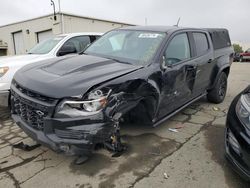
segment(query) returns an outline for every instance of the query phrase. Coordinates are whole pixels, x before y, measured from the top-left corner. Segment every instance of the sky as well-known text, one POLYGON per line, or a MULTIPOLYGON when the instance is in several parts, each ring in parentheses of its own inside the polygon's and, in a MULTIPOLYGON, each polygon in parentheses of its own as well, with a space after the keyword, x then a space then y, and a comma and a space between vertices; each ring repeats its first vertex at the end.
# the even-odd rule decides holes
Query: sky
MULTIPOLYGON (((151 25, 175 25, 180 16, 180 26, 187 27, 221 27, 226 28, 229 30, 232 41, 236 41, 240 43, 250 44, 250 0, 61 0, 61 10, 65 12, 85 16, 93 17, 129 23, 139 25, 151 25)), ((0 25, 3 25, 49 14, 53 12, 53 8, 50 4, 50 0, 0 0, 0 25)), ((54 0, 56 5, 56 9, 58 12, 58 0, 54 0)))

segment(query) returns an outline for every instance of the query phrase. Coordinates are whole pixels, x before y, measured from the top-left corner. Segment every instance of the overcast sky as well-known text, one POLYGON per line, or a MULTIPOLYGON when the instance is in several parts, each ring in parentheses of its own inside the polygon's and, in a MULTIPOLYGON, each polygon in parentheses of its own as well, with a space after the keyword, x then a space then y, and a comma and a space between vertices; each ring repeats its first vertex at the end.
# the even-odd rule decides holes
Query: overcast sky
MULTIPOLYGON (((145 25, 145 18, 147 18, 147 25, 175 25, 179 17, 181 17, 180 26, 197 27, 223 27, 229 29, 232 41, 239 41, 243 43, 250 43, 250 0, 61 0, 61 7, 62 11, 85 16, 94 17, 141 25, 145 25)), ((0 0, 1 4, 0 9, 0 25, 3 25, 18 21, 40 16, 51 13, 53 10, 49 0, 0 0)), ((56 5, 58 11, 58 0, 54 0, 56 5)))

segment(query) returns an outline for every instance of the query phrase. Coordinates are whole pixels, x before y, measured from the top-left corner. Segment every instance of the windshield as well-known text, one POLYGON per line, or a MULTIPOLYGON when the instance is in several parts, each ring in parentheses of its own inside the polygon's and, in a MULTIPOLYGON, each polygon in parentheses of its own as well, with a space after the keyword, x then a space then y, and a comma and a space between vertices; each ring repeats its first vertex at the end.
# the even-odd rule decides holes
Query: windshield
POLYGON ((137 65, 144 65, 148 64, 153 57, 163 40, 166 34, 165 33, 153 32, 139 31, 119 30, 115 30, 117 31, 112 31, 106 34, 94 43, 88 48, 86 49, 85 54, 95 55, 107 58, 114 59, 121 62, 134 64, 137 65))
POLYGON ((64 37, 62 36, 53 38, 43 41, 32 48, 28 53, 29 54, 46 54, 50 52, 64 37))

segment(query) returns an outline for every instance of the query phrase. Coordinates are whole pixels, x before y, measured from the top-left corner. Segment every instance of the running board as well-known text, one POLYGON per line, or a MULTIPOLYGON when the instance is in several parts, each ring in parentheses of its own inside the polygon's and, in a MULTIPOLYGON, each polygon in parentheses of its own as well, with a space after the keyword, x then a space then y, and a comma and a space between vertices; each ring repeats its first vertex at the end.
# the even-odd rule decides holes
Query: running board
POLYGON ((183 106, 179 108, 175 111, 172 113, 168 115, 162 119, 158 121, 153 124, 153 127, 155 127, 159 125, 176 114, 191 104, 197 101, 206 95, 207 95, 207 92, 203 94, 192 100, 183 106))

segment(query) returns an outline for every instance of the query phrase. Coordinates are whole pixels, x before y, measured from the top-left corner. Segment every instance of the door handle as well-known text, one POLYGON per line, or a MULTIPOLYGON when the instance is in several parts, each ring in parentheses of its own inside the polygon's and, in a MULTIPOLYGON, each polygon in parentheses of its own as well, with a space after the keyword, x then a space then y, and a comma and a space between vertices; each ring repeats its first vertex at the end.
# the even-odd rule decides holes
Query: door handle
POLYGON ((208 63, 212 63, 212 59, 210 59, 209 58, 208 63))

